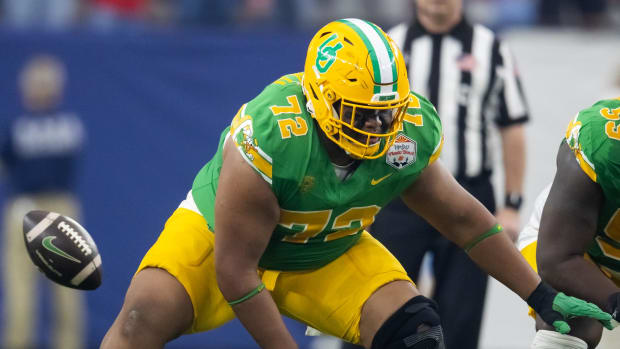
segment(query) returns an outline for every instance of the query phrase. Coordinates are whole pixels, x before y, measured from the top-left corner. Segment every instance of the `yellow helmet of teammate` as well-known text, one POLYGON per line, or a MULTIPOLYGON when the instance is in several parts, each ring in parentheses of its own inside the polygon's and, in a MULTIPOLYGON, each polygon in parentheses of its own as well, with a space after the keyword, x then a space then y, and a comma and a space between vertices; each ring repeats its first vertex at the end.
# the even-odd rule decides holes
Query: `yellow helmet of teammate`
POLYGON ((328 138, 345 150, 350 156, 360 159, 373 159, 382 156, 393 143, 397 132, 402 126, 403 119, 409 102, 409 85, 404 58, 395 43, 376 24, 358 19, 350 18, 331 22, 319 30, 310 42, 305 63, 303 81, 304 93, 308 101, 308 109, 328 138))

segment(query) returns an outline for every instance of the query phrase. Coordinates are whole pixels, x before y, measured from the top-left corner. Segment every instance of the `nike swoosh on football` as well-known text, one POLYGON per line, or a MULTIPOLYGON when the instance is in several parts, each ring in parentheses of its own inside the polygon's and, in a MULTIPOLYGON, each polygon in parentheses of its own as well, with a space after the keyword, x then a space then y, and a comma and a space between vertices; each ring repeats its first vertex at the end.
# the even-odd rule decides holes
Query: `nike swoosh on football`
POLYGON ((373 185, 373 186, 379 183, 392 175, 392 173, 390 173, 380 178, 375 180, 374 177, 371 181, 371 185, 373 185))
POLYGON ((42 244, 43 247, 51 252, 56 254, 62 257, 70 260, 77 263, 81 263, 81 261, 73 257, 60 249, 53 244, 52 241, 57 237, 55 236, 48 236, 43 239, 42 244))

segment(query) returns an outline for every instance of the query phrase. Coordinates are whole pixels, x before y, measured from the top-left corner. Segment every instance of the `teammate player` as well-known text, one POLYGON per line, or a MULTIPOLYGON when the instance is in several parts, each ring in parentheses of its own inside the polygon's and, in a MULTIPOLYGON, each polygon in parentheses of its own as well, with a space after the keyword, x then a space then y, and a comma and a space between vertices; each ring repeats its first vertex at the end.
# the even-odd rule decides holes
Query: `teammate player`
MULTIPOLYGON (((580 112, 569 125, 557 156, 557 170, 552 186, 544 189, 536 202, 536 209, 528 224, 519 236, 518 247, 529 262, 550 285, 568 294, 593 302, 613 315, 617 321, 620 317, 620 98, 609 100, 603 100, 580 112)), ((595 348, 601 339, 602 327, 599 322, 584 318, 569 322, 573 330, 570 336, 561 336, 553 332, 537 316, 536 327, 538 331, 532 348, 563 348, 571 343, 571 348, 595 348)))
POLYGON ((356 19, 334 21, 321 29, 310 42, 304 72, 283 76, 242 107, 220 139, 217 153, 197 175, 191 191, 168 221, 156 244, 147 252, 127 292, 123 308, 101 343, 103 348, 162 348, 166 342, 182 334, 204 331, 220 326, 236 315, 262 348, 298 348, 281 319, 281 313, 329 334, 372 348, 443 348, 442 332, 435 302, 421 295, 398 262, 382 245, 364 231, 382 206, 400 194, 408 205, 456 243, 464 247, 478 264, 513 290, 560 331, 568 332, 565 316, 586 314, 607 323, 612 318, 595 306, 559 293, 542 283, 486 209, 460 186, 437 159, 443 143, 441 125, 433 107, 426 99, 410 91, 403 56, 394 43, 376 24, 356 19))

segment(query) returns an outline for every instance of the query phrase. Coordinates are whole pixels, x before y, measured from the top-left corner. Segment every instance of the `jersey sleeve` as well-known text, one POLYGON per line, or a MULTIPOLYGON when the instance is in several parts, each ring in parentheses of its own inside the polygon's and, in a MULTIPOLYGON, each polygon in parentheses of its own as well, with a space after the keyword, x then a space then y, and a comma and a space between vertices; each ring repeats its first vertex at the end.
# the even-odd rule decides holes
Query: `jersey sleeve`
POLYGON ((493 61, 496 77, 495 85, 492 89, 492 94, 491 98, 495 100, 496 112, 495 122, 500 127, 504 127, 525 122, 529 120, 529 112, 515 60, 507 44, 496 39, 494 44, 493 53, 493 61))
POLYGON ((247 163, 266 181, 271 185, 273 190, 277 192, 277 183, 274 183, 274 167, 277 168, 278 176, 289 172, 286 168, 292 165, 286 160, 299 148, 304 148, 298 144, 304 142, 303 136, 309 134, 309 122, 303 116, 302 104, 304 100, 300 87, 300 74, 292 74, 284 76, 268 86, 255 98, 241 107, 231 124, 230 135, 240 153, 247 163))
POLYGON ((266 119, 259 114, 254 114, 257 110, 250 102, 242 106, 233 120, 230 129, 230 135, 240 153, 246 162, 270 184, 272 184, 273 163, 269 141, 273 132, 273 128, 266 119))
POLYGON ((415 138, 421 143, 418 150, 421 153, 418 155, 428 157, 427 166, 431 165, 440 156, 442 149, 444 140, 441 121, 434 106, 428 99, 412 91, 410 97, 410 105, 404 118, 404 126, 407 133, 416 134, 415 138))
POLYGON ((575 154, 576 159, 584 173, 593 181, 600 184, 605 192, 616 197, 620 197, 620 149, 620 99, 598 101, 591 107, 581 111, 577 115, 568 125, 565 137, 566 142, 575 154))

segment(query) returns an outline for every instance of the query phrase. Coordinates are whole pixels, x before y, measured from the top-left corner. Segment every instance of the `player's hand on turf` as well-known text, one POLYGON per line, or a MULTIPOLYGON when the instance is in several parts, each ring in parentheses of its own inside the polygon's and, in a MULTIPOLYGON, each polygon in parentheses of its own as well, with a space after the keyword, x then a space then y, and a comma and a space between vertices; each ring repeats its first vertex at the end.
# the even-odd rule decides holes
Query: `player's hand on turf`
POLYGON ((576 317, 587 317, 595 319, 599 321, 608 329, 613 329, 612 316, 602 310, 596 305, 574 297, 568 296, 561 292, 558 292, 542 281, 533 293, 528 297, 527 302, 545 322, 553 326, 557 332, 564 334, 569 333, 571 329, 566 320, 576 317))

